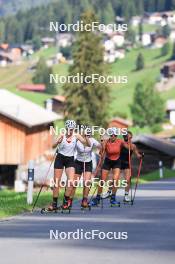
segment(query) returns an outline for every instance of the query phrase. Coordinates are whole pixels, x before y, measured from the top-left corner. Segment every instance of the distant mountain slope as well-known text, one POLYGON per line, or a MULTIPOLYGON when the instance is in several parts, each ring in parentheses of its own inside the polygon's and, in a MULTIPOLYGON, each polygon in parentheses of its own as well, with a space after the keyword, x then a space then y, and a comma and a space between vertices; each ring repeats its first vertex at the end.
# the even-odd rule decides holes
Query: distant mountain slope
POLYGON ((23 10, 30 9, 30 8, 45 4, 49 4, 47 3, 53 2, 53 0, 0 0, 0 16, 6 16, 4 15, 14 14, 18 12, 19 10, 23 10))

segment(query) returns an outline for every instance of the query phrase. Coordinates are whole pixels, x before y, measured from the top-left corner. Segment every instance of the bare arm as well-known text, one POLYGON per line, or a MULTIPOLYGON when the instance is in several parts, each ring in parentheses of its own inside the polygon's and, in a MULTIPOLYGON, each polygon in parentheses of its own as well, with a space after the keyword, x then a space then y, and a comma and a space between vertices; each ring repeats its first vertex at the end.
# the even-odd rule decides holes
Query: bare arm
POLYGON ((53 148, 57 147, 57 145, 61 143, 63 139, 63 135, 60 135, 57 139, 55 143, 53 144, 53 148))
POLYGON ((133 151, 135 155, 136 155, 139 160, 140 158, 141 160, 142 156, 139 152, 136 146, 137 145, 132 144, 133 146, 133 151))
POLYGON ((101 147, 99 155, 102 156, 104 155, 106 148, 106 146, 107 140, 103 140, 101 143, 101 147))
POLYGON ((131 149, 132 147, 132 146, 131 142, 128 142, 128 143, 124 141, 123 142, 123 146, 128 149, 131 149))
POLYGON ((82 144, 86 146, 91 147, 91 143, 88 137, 85 135, 85 137, 84 137, 79 134, 77 134, 76 137, 82 144))

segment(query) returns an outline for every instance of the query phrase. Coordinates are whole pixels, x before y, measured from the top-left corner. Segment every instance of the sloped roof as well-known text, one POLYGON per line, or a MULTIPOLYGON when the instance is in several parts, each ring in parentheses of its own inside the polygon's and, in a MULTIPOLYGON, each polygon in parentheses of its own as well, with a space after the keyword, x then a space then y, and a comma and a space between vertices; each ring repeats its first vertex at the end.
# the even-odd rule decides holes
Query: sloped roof
POLYGON ((57 95, 52 98, 58 101, 65 102, 66 100, 65 96, 59 95, 57 95))
POLYGON ((45 91, 46 87, 44 84, 21 84, 17 86, 19 90, 32 91, 45 91))
POLYGON ((132 126, 132 121, 130 120, 119 117, 115 117, 110 121, 113 122, 118 122, 124 124, 128 126, 132 126))
POLYGON ((170 156, 175 157, 175 144, 170 142, 167 140, 158 138, 154 136, 148 135, 140 135, 133 138, 133 143, 140 143, 157 150, 158 151, 162 152, 170 156))
POLYGON ((62 116, 50 111, 46 110, 40 106, 10 92, 8 90, 0 89, 0 114, 1 114, 13 120, 26 126, 27 127, 31 127, 43 124, 47 124, 56 120, 61 119, 62 119, 62 116))

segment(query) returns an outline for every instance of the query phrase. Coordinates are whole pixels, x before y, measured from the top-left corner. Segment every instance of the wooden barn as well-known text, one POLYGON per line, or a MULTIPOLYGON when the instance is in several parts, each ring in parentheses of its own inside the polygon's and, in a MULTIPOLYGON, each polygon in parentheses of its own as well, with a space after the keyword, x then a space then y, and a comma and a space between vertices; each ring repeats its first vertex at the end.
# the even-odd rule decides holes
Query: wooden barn
POLYGON ((124 128, 128 128, 132 126, 132 122, 129 120, 118 117, 114 118, 110 121, 110 122, 108 126, 111 127, 124 128))
MULTIPOLYGON (((162 161, 164 167, 171 169, 175 168, 175 143, 172 142, 167 140, 148 135, 140 135, 133 138, 133 143, 138 147, 139 151, 144 152, 145 154, 143 165, 142 173, 147 173, 159 169, 159 161, 162 161)), ((136 170, 138 163, 138 161, 134 157, 133 162, 134 167, 136 170)))
POLYGON ((59 116, 53 112, 50 112, 39 106, 33 103, 6 90, 0 89, 0 156, 0 184, 4 184, 9 183, 12 185, 14 181, 16 170, 19 166, 27 164, 29 160, 33 160, 37 159, 43 155, 47 150, 51 149, 52 145, 52 138, 49 132, 50 125, 52 125, 55 120, 59 119, 59 116))
POLYGON ((51 98, 52 99, 47 99, 45 102, 45 108, 48 109, 49 109, 55 112, 60 114, 64 114, 65 110, 65 106, 66 100, 65 96, 59 95, 57 95, 51 98))

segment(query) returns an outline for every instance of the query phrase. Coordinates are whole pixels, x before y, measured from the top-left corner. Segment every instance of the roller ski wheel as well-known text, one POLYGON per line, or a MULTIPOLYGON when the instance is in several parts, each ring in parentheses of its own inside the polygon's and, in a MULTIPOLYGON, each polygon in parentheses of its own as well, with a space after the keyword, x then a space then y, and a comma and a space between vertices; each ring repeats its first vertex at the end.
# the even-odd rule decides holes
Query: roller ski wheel
POLYGON ((120 202, 116 201, 115 195, 111 196, 110 202, 111 206, 112 207, 120 207, 121 203, 120 205, 120 202))
POLYGON ((67 207, 63 206, 61 207, 61 211, 62 215, 64 213, 69 213, 69 215, 71 211, 71 207, 67 207))
POLYGON ((121 207, 121 203, 119 202, 115 202, 117 203, 112 203, 111 202, 110 207, 121 207))
POLYGON ((41 214, 52 213, 58 213, 56 212, 60 211, 61 208, 59 207, 54 208, 50 209, 52 208, 42 208, 40 212, 41 214))

